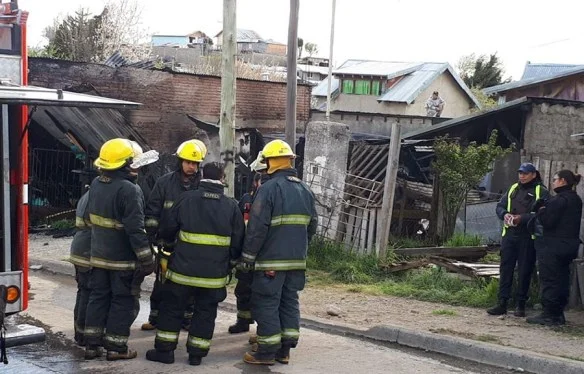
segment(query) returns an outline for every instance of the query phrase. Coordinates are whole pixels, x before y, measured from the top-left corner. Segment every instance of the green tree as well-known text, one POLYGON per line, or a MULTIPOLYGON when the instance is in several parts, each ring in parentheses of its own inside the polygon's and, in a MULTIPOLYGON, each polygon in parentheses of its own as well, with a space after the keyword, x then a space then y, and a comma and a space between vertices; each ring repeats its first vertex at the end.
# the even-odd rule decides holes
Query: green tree
MULTIPOLYGON (((496 99, 495 101, 492 97, 488 96, 482 92, 482 90, 475 87, 474 87, 470 90, 480 103, 482 108, 482 110, 487 110, 495 107, 498 105, 496 99)), ((479 111, 479 109, 476 109, 472 111, 479 111)))
POLYGON ((511 152, 512 148, 503 148, 497 145, 497 130, 493 130, 486 144, 477 145, 474 141, 465 146, 461 145, 459 141, 445 137, 437 139, 434 145, 434 149, 436 157, 433 166, 438 181, 440 196, 440 205, 443 220, 442 230, 439 234, 441 239, 448 240, 454 233, 456 218, 469 191, 477 186, 487 173, 493 170, 494 162, 511 152))
POLYGON ((81 8, 72 15, 68 15, 62 20, 57 19, 52 26, 45 28, 45 35, 49 40, 48 49, 54 51, 55 57, 70 60, 88 62, 97 61, 100 47, 98 35, 101 25, 101 16, 92 17, 87 10, 81 8))
POLYGON ((298 38, 297 40, 298 52, 298 58, 300 58, 302 57, 302 53, 304 45, 304 40, 302 38, 298 38))
POLYGON ((496 53, 488 55, 476 55, 475 53, 462 57, 457 64, 457 69, 459 74, 468 87, 481 89, 493 86, 510 81, 510 78, 503 80, 504 71, 502 63, 496 53))
POLYGON ((317 44, 309 42, 307 42, 305 46, 305 49, 309 56, 311 57, 316 54, 317 54, 319 50, 317 44))

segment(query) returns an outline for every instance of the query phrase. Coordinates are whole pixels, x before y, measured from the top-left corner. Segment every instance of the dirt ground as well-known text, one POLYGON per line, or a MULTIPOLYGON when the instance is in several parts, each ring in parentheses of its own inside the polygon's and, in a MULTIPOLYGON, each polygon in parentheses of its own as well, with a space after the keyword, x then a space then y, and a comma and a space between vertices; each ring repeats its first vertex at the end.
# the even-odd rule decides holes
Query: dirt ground
MULTIPOLYGON (((301 311, 304 317, 313 316, 335 322, 366 328, 382 325, 392 325, 410 329, 455 336, 513 347, 573 359, 584 360, 584 311, 570 311, 566 313, 568 324, 561 328, 551 328, 528 325, 524 319, 511 316, 505 318, 491 317, 482 309, 459 307, 442 304, 419 301, 413 299, 387 296, 374 296, 361 293, 349 292, 347 286, 316 286, 309 283, 301 296, 301 311), (330 309, 335 309, 339 316, 331 316, 326 312, 330 309)), ((30 251, 31 265, 35 265, 35 259, 42 258, 63 261, 68 257, 71 238, 54 239, 43 235, 30 235, 30 251)), ((235 299, 232 292, 226 301, 234 303, 235 299)), ((539 313, 531 310, 527 315, 539 313)))

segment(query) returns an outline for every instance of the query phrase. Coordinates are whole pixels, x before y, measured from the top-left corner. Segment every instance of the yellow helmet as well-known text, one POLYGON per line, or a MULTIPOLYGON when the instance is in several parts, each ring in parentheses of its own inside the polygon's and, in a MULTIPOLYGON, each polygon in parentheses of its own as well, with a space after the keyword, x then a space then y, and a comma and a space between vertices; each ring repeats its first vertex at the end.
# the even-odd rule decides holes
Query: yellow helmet
POLYGON ((135 156, 134 147, 130 140, 121 138, 116 138, 108 141, 103 144, 100 150, 99 158, 95 160, 94 165, 99 168, 105 170, 114 170, 119 169, 127 164, 127 162, 135 156))
POLYGON ((195 162, 202 162, 205 156, 200 146, 193 140, 189 140, 182 143, 178 148, 175 154, 179 159, 195 162))
POLYGON ((208 151, 206 146, 202 141, 197 139, 193 139, 192 141, 196 144, 198 145, 202 152, 202 158, 204 159, 206 156, 208 151))
POLYGON ((276 139, 266 144, 261 153, 262 153, 263 158, 267 159, 277 157, 285 157, 287 156, 292 158, 296 156, 295 155, 291 148, 289 144, 282 140, 276 139))

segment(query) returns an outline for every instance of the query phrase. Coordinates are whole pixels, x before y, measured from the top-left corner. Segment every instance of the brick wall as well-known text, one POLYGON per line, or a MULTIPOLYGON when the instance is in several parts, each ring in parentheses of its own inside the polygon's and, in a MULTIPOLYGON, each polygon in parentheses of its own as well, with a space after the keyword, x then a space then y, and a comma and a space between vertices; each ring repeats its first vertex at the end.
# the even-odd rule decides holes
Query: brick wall
MULTIPOLYGON (((198 134, 196 127, 186 116, 188 114, 209 122, 218 123, 220 113, 221 77, 196 75, 125 67, 115 69, 103 65, 37 58, 29 58, 29 81, 31 85, 66 89, 71 86, 86 85, 91 87, 101 95, 113 98, 138 102, 144 104, 139 110, 129 111, 124 114, 153 148, 163 151, 171 151, 184 140, 198 134)), ((285 125, 286 83, 237 79, 236 127, 255 127, 267 132, 274 131, 283 132, 285 125)), ((297 100, 297 127, 301 132, 310 115, 310 85, 299 85, 297 100)))

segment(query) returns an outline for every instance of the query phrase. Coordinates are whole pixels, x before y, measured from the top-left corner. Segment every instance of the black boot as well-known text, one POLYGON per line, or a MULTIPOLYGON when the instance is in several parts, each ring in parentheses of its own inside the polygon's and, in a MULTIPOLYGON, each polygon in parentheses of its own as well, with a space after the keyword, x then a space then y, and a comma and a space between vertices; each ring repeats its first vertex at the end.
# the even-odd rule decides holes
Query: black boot
POLYGON ((275 364, 275 358, 273 353, 263 353, 255 352, 249 353, 251 352, 246 352, 243 359, 245 363, 256 365, 266 365, 270 366, 275 364))
POLYGON ((249 330, 250 323, 249 321, 244 319, 238 318, 235 324, 229 327, 228 330, 229 333, 234 334, 246 332, 250 331, 249 330))
POLYGON ((516 317, 525 317, 526 315, 526 302, 524 301, 518 301, 514 315, 516 317))
POLYGON ((86 346, 85 352, 84 355, 85 360, 90 360, 102 357, 103 353, 103 349, 101 347, 95 346, 86 346))
POLYGON ((199 366, 202 362, 202 358, 203 357, 192 354, 189 354, 189 365, 195 366, 199 366))
POLYGON ((527 318, 527 323, 532 324, 537 324, 547 326, 556 326, 565 324, 565 318, 562 322, 562 317, 554 315, 544 312, 536 316, 527 318))
POLYGON ((505 299, 501 299, 498 305, 494 307, 487 310, 488 315, 505 315, 507 312, 507 300, 505 299))
POLYGON ((162 363, 166 364, 170 364, 174 363, 174 351, 159 351, 155 349, 152 349, 147 351, 146 355, 146 359, 150 361, 153 361, 162 363))
POLYGON ((282 346, 278 351, 276 354, 275 359, 278 362, 282 364, 289 364, 290 356, 290 350, 292 348, 288 345, 282 345, 282 346))

